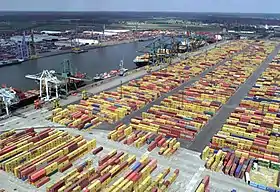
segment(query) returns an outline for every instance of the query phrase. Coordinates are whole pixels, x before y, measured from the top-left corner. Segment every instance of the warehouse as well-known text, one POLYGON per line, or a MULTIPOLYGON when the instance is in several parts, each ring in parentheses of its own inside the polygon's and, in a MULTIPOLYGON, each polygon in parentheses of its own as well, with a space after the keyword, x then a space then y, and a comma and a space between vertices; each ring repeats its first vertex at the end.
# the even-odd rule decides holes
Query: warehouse
MULTIPOLYGON (((48 34, 34 34, 34 42, 37 43, 45 41, 56 41, 60 40, 60 37, 47 35, 48 34)), ((9 39, 12 41, 17 42, 21 42, 23 38, 23 36, 17 35, 18 36, 13 36, 9 39)), ((25 37, 25 41, 27 42, 31 42, 32 40, 31 41, 31 37, 30 35, 26 35, 25 37)))
POLYGON ((98 40, 88 39, 76 39, 72 41, 70 40, 64 40, 55 42, 54 44, 59 47, 71 47, 75 44, 84 45, 95 45, 99 44, 99 41, 98 40))

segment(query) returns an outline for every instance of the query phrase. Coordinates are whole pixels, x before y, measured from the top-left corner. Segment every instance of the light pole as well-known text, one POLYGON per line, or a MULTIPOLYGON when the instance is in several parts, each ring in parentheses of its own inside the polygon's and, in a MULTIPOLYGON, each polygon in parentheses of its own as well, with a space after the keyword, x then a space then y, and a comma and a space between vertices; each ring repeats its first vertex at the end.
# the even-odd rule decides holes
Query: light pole
MULTIPOLYGON (((183 111, 184 98, 184 94, 183 96, 184 92, 184 87, 183 85, 183 90, 181 92, 181 108, 183 111)), ((183 81, 183 73, 181 70, 181 84, 182 86, 184 82, 183 81)))
POLYGON ((123 83, 121 79, 120 83, 121 89, 121 100, 123 97, 123 89, 122 85, 123 83))

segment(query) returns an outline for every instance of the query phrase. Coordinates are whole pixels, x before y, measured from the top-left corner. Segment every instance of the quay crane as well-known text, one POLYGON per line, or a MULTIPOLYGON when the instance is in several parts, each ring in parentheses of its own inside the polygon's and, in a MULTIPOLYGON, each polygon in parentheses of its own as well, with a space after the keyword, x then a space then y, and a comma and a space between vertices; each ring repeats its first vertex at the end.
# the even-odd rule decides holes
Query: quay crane
POLYGON ((53 70, 49 71, 50 70, 44 70, 42 71, 44 72, 33 75, 26 75, 25 77, 36 81, 39 82, 40 86, 40 98, 46 101, 49 101, 63 96, 67 96, 68 94, 69 89, 72 90, 77 90, 77 89, 85 84, 85 82, 92 82, 93 80, 84 73, 76 72, 74 72, 73 67, 69 60, 64 60, 61 65, 61 71, 57 72, 53 70), (55 97, 51 98, 53 89, 54 91, 55 89, 55 97), (44 93, 45 97, 42 98, 42 97, 44 93))
POLYGON ((58 90, 58 88, 62 83, 63 85, 63 81, 59 80, 55 75, 55 71, 51 70, 52 71, 47 70, 43 70, 43 71, 44 72, 33 75, 27 75, 24 77, 31 79, 38 81, 39 81, 40 87, 40 98, 45 101, 50 101, 59 97, 58 90), (53 99, 51 96, 51 89, 54 85, 55 89, 55 96, 53 99), (43 97, 43 93, 45 93, 45 97, 43 97), (45 89, 45 92, 42 90, 45 89))
MULTIPOLYGON (((1 101, 5 106, 6 111, 6 115, 8 116, 10 115, 9 111, 9 107, 14 104, 18 103, 19 101, 18 96, 17 98, 16 93, 13 89, 9 88, 0 88, 0 93, 1 101)), ((0 108, 1 110, 2 112, 2 108, 0 108)))
POLYGON ((164 62, 166 58, 171 58, 171 57, 176 55, 179 51, 179 41, 174 38, 176 37, 160 37, 155 40, 149 44, 144 47, 140 50, 136 52, 144 53, 145 54, 141 56, 137 56, 134 60, 134 63, 139 67, 144 66, 150 64, 155 64, 156 62, 160 63, 164 62))

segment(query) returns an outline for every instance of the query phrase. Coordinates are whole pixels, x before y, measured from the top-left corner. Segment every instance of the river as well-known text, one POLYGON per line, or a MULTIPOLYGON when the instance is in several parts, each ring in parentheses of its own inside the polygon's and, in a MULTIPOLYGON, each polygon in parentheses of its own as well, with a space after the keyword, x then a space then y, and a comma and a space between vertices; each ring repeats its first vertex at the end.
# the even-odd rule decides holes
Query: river
POLYGON ((138 55, 137 51, 152 41, 146 41, 144 42, 136 42, 105 47, 104 48, 92 49, 85 53, 77 54, 72 54, 72 53, 41 58, 40 59, 27 61, 17 65, 5 66, 0 68, 0 84, 3 84, 24 90, 35 88, 38 86, 34 81, 29 79, 25 78, 25 75, 30 74, 35 74, 41 72, 45 69, 58 71, 62 71, 62 63, 64 59, 68 59, 72 64, 74 68, 81 72, 86 73, 90 76, 93 77, 98 73, 106 72, 115 69, 117 69, 121 59, 124 59, 124 67, 128 69, 132 69, 136 67, 134 63, 133 64, 133 59, 138 55))

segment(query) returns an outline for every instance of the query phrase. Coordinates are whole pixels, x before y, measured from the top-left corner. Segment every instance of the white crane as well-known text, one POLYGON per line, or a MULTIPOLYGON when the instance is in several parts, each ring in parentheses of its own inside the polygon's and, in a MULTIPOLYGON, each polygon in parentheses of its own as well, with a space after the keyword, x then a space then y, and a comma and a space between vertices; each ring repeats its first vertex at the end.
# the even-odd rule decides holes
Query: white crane
POLYGON ((64 82, 58 79, 55 75, 55 71, 51 70, 52 71, 44 70, 43 71, 43 72, 38 74, 32 75, 27 75, 24 77, 31 79, 33 79, 39 81, 40 87, 40 98, 46 101, 50 101, 59 97, 58 90, 58 86, 64 83, 64 82), (55 98, 51 98, 49 86, 50 88, 51 86, 55 86, 56 94, 55 98), (45 90, 46 96, 44 97, 42 97, 43 91, 43 85, 45 86, 45 90))
POLYGON ((17 99, 16 93, 13 89, 9 88, 0 88, 0 96, 5 105, 6 111, 7 116, 9 116, 9 106, 11 106, 13 104, 18 102, 18 97, 17 99))

